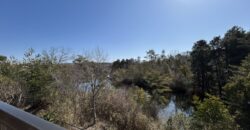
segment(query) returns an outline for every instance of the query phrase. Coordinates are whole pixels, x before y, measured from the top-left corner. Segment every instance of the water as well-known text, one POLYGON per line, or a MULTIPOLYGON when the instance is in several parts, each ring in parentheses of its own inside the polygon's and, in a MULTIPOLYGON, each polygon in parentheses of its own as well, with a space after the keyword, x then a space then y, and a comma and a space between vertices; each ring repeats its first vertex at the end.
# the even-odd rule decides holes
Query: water
POLYGON ((187 116, 188 116, 192 115, 193 111, 193 108, 190 101, 191 101, 190 98, 184 95, 177 95, 171 94, 170 99, 166 106, 164 107, 159 111, 158 116, 160 119, 164 119, 166 120, 173 116, 175 116, 177 114, 182 113, 187 116))

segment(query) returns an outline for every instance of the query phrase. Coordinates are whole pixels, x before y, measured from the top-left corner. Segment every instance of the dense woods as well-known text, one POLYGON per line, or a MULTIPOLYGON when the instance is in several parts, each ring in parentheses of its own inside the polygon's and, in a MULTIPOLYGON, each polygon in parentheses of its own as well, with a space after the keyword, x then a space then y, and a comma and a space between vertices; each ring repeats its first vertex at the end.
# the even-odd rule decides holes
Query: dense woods
POLYGON ((49 50, 37 53, 32 49, 28 49, 25 53, 23 59, 16 59, 13 57, 0 56, 0 100, 8 103, 40 117, 69 129, 108 129, 131 130, 156 130, 160 129, 171 130, 189 129, 196 130, 238 130, 250 130, 250 32, 240 27, 234 26, 226 32, 224 36, 215 36, 211 41, 201 40, 195 42, 191 51, 187 52, 172 54, 166 54, 164 50, 159 54, 153 50, 148 50, 143 58, 139 57, 136 59, 121 59, 117 60, 112 63, 107 63, 107 55, 100 49, 89 51, 82 55, 73 55, 66 50, 53 48, 49 50), (189 101, 178 104, 181 108, 186 109, 188 103, 192 108, 192 114, 188 115, 180 112, 166 119, 159 118, 159 111, 169 104, 171 95, 179 95, 183 95, 189 101))

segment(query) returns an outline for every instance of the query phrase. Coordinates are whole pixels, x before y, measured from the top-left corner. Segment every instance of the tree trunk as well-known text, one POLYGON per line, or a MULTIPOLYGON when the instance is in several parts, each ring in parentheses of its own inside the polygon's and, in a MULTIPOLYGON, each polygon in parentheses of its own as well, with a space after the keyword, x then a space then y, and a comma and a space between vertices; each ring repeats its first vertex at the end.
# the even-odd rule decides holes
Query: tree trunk
POLYGON ((93 112, 92 110, 93 118, 93 125, 97 124, 96 123, 97 116, 96 111, 96 103, 95 94, 93 94, 92 101, 93 112))

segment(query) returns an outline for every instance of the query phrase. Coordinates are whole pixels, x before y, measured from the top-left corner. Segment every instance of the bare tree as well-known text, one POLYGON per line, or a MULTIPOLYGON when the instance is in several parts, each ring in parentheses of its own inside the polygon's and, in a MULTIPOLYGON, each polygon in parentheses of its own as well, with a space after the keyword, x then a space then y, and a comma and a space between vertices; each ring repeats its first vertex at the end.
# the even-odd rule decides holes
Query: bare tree
POLYGON ((94 125, 96 124, 97 116, 96 107, 96 103, 98 96, 100 92, 107 84, 107 79, 109 72, 105 64, 107 57, 103 51, 98 48, 90 52, 88 52, 83 55, 79 55, 74 61, 75 64, 78 65, 83 72, 82 74, 84 78, 84 82, 87 87, 89 92, 90 92, 91 98, 90 96, 91 108, 92 112, 93 120, 92 124, 90 126, 94 125))
POLYGON ((65 50, 64 48, 57 49, 59 48, 50 48, 47 52, 46 50, 42 51, 42 53, 43 61, 47 63, 56 64, 61 64, 66 62, 70 59, 69 54, 70 51, 69 50, 65 50))

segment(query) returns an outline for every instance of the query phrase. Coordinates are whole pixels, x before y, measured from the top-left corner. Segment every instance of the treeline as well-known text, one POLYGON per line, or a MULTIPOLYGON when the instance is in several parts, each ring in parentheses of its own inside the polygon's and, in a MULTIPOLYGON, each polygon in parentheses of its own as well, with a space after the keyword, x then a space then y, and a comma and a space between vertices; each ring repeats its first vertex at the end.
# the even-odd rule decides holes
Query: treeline
POLYGON ((221 97, 225 96, 224 95, 223 90, 223 86, 229 81, 231 76, 233 75, 234 67, 239 66, 244 58, 249 54, 250 50, 250 32, 245 32, 242 28, 238 27, 234 27, 228 31, 223 38, 215 37, 208 43, 204 40, 197 41, 193 47, 191 54, 192 62, 192 69, 194 76, 195 85, 200 87, 202 94, 202 98, 204 98, 205 92, 212 93, 221 97))
MULTIPOLYGON (((147 51, 145 58, 129 59, 124 59, 115 61, 111 64, 107 63, 105 53, 99 49, 87 52, 83 55, 73 55, 62 49, 53 49, 37 53, 33 49, 29 49, 24 55, 22 60, 18 60, 13 57, 8 58, 4 56, 0 56, 0 100, 37 115, 47 120, 58 124, 70 129, 108 129, 131 130, 150 130, 154 129, 177 130, 182 129, 203 130, 215 130, 226 129, 233 130, 242 129, 246 130, 250 129, 249 123, 250 111, 250 33, 236 26, 226 32, 223 37, 217 36, 210 41, 200 40, 195 43, 191 51, 186 53, 166 54, 164 50, 159 54, 152 50, 147 51), (190 99, 189 104, 193 105, 194 111, 192 115, 178 114, 164 121, 158 118, 159 111, 170 102, 170 94, 181 94, 190 99)), ((186 110, 186 102, 179 105, 186 110)))
POLYGON ((154 129, 160 129, 160 124, 155 120, 158 108, 157 109, 157 104, 151 104, 151 96, 143 90, 139 88, 123 89, 118 89, 114 88, 110 79, 110 74, 111 70, 110 65, 106 61, 106 55, 102 50, 98 49, 87 52, 83 55, 72 55, 62 49, 53 49, 39 53, 36 53, 33 49, 29 49, 24 55, 23 60, 18 60, 12 57, 8 58, 4 56, 0 56, 0 100, 8 103, 40 117, 44 119, 60 125, 68 129, 125 129, 137 129, 141 130, 154 129))
MULTIPOLYGON (((225 118, 234 116, 235 121, 244 129, 250 129, 249 122, 250 122, 249 115, 250 99, 249 88, 247 79, 248 73, 246 64, 250 63, 248 56, 250 52, 250 33, 239 27, 235 26, 228 30, 223 37, 217 36, 215 37, 209 42, 202 40, 195 42, 191 52, 180 54, 168 55, 166 56, 164 51, 160 54, 158 54, 153 50, 148 51, 145 60, 141 61, 141 59, 124 59, 115 61, 112 66, 114 81, 117 85, 115 86, 123 86, 130 87, 137 86, 144 89, 147 92, 155 97, 158 102, 162 103, 166 102, 168 98, 166 93, 172 92, 177 93, 184 93, 199 96, 199 100, 204 101, 210 101, 209 98, 214 99, 217 101, 222 102, 222 107, 226 109, 229 108, 230 115, 225 116, 225 118), (224 104, 228 107, 223 107, 224 104)), ((216 118, 212 117, 208 117, 204 114, 201 120, 207 118, 216 118)), ((213 104, 202 109, 211 109, 213 104)), ((207 119, 203 122, 209 122, 207 119)), ((218 126, 213 123, 212 123, 213 126, 218 126)), ((201 105, 204 102, 200 102, 201 105)), ((197 103, 195 106, 199 106, 197 103)))
POLYGON ((249 75, 249 66, 247 66, 250 62, 249 58, 250 48, 250 32, 246 32, 246 31, 239 27, 234 27, 227 31, 224 37, 216 37, 208 43, 203 40, 197 41, 193 47, 191 54, 192 62, 192 69, 194 76, 194 85, 197 86, 201 93, 200 94, 201 99, 205 99, 205 93, 208 93, 212 95, 218 96, 230 109, 231 114, 236 117, 235 119, 240 126, 245 129, 250 129, 250 125, 249 124, 250 120, 249 115, 250 111, 250 98, 249 87, 248 83, 250 83, 247 79, 249 75))
POLYGON ((166 105, 169 97, 167 97, 168 93, 173 92, 179 93, 183 93, 192 94, 192 75, 190 57, 188 53, 173 55, 166 56, 164 51, 160 54, 156 54, 155 50, 149 50, 145 56, 145 60, 141 61, 140 58, 136 59, 118 60, 114 62, 112 68, 113 80, 112 80, 115 86, 123 87, 138 87, 143 89, 147 92, 151 94, 159 104, 166 105))

